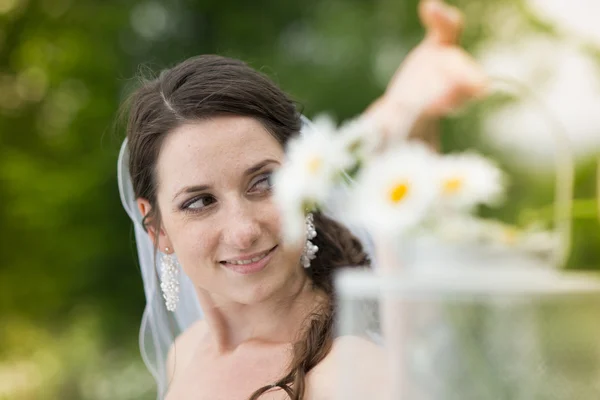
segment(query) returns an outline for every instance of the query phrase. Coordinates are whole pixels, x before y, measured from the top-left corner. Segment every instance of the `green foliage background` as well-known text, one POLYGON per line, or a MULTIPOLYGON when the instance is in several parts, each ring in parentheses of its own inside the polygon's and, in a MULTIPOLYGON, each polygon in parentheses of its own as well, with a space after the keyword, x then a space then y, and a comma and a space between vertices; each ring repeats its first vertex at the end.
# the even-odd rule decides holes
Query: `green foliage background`
MULTIPOLYGON (((416 15, 417 0, 341 0, 269 1, 159 0, 149 1, 97 0, 0 0, 0 399, 154 399, 153 382, 143 366, 137 348, 137 330, 145 304, 130 223, 120 204, 116 181, 116 160, 123 133, 116 121, 120 102, 136 85, 135 75, 150 74, 195 54, 216 53, 240 58, 267 74, 295 98, 308 116, 330 110, 339 120, 357 115, 384 90, 385 83, 408 50, 418 42, 423 34, 416 15)), ((496 31, 480 17, 509 2, 515 7, 514 17, 525 21, 529 28, 549 35, 557 35, 552 26, 533 17, 519 0, 501 1, 457 0, 469 19, 464 38, 466 49, 474 49, 496 31)), ((575 223, 575 244, 569 268, 597 268, 600 238, 593 203, 586 203, 575 223)), ((513 201, 499 214, 513 219, 517 209, 545 206, 552 202, 552 181, 513 169, 513 201)), ((477 140, 478 115, 470 115, 443 123, 445 150, 476 146, 486 152, 492 151, 477 140)), ((577 197, 593 198, 595 187, 595 167, 590 161, 579 165, 577 197)), ((498 158, 509 162, 511 158, 498 154, 498 158)))

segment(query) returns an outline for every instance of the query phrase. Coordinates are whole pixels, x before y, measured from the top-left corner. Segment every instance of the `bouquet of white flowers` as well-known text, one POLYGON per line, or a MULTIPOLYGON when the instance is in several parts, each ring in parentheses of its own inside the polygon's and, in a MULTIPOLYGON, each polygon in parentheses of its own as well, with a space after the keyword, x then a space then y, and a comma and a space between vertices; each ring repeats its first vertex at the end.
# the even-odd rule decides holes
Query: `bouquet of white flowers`
MULTIPOLYGON (((391 276, 362 271, 350 271, 338 277, 337 286, 340 299, 339 334, 361 335, 382 341, 391 361, 388 369, 392 377, 390 398, 408 398, 412 400, 593 399, 600 393, 597 377, 600 372, 600 319, 594 317, 600 301, 600 282, 588 276, 566 275, 558 270, 568 254, 572 187, 572 162, 567 148, 562 148, 558 158, 557 201, 554 230, 546 230, 536 224, 517 226, 479 217, 476 212, 480 205, 496 206, 506 199, 507 178, 495 162, 473 152, 457 154, 438 154, 421 144, 405 141, 382 151, 376 126, 361 118, 337 127, 331 118, 322 115, 309 130, 288 146, 288 161, 275 176, 275 197, 282 210, 286 239, 296 241, 303 236, 305 212, 326 206, 341 186, 344 196, 335 203, 347 221, 363 227, 386 246, 392 245, 393 257, 375 263, 394 263, 391 276)), ((339 399, 353 400, 352 382, 347 380, 339 399)), ((348 366, 353 365, 357 355, 347 354, 348 366)))
POLYGON ((296 241, 303 235, 305 212, 323 207, 339 186, 344 186, 345 198, 337 203, 346 221, 365 228, 374 235, 390 237, 411 237, 432 236, 451 243, 464 242, 496 246, 513 246, 541 253, 552 251, 557 246, 555 234, 532 226, 520 229, 497 221, 479 218, 474 214, 479 205, 496 206, 504 201, 507 177, 494 162, 474 152, 455 154, 437 154, 421 143, 405 141, 382 152, 377 152, 379 135, 376 127, 365 120, 358 119, 338 127, 329 116, 319 116, 305 133, 289 143, 286 163, 275 176, 275 197, 282 211, 284 232, 287 240, 296 241))

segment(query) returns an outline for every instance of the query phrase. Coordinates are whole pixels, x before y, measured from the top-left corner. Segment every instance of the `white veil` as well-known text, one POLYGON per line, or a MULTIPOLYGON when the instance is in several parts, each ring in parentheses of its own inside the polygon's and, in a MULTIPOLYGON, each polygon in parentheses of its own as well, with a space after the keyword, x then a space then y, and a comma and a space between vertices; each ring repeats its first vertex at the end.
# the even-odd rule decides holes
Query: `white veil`
MULTIPOLYGON (((143 315, 139 335, 140 350, 144 363, 157 382, 158 399, 162 399, 166 392, 169 385, 166 368, 167 354, 176 337, 184 331, 193 323, 202 318, 202 312, 192 282, 182 270, 179 275, 180 283, 179 301, 175 312, 167 311, 160 288, 158 268, 159 266, 155 256, 157 251, 142 225, 142 216, 138 209, 128 166, 129 160, 128 142, 126 138, 121 147, 118 160, 118 179, 119 191, 123 207, 133 222, 140 268, 142 276, 146 301, 146 305, 143 315)), ((373 256, 373 245, 370 237, 365 230, 350 226, 341 214, 335 212, 338 208, 331 204, 323 210, 329 216, 347 225, 362 243, 367 254, 373 256)), ((302 115, 302 131, 312 126, 311 121, 302 115)), ((338 193, 332 198, 332 202, 344 195, 345 187, 340 187, 338 193)))
POLYGON ((120 149, 118 164, 118 182, 120 195, 123 206, 130 218, 133 222, 140 268, 142 276, 146 301, 146 305, 143 315, 139 335, 139 341, 142 358, 148 369, 157 382, 159 400, 165 394, 168 384, 167 380, 166 361, 168 352, 175 338, 193 323, 202 317, 202 311, 198 302, 193 285, 185 273, 179 273, 180 287, 180 298, 177 309, 174 313, 167 311, 160 288, 158 266, 155 260, 155 250, 154 245, 142 225, 142 217, 138 209, 129 171, 129 153, 126 138, 120 149))

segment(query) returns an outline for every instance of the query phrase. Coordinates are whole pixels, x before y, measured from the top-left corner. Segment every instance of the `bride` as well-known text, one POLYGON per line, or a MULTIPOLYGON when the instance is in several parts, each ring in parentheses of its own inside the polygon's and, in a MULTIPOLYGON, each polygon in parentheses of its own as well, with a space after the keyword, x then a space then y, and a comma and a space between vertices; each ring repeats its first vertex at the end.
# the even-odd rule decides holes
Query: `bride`
MULTIPOLYGON (((332 328, 336 310, 332 280, 336 267, 367 266, 370 259, 358 240, 344 225, 317 212, 307 219, 307 246, 289 246, 281 240, 279 212, 271 198, 271 176, 283 162, 285 144, 301 131, 304 120, 288 97, 272 82, 242 62, 218 56, 198 56, 180 63, 138 89, 130 99, 127 135, 119 161, 120 188, 124 204, 136 227, 136 237, 148 304, 141 328, 142 353, 159 386, 159 397, 171 400, 196 399, 335 399, 336 355, 349 346, 362 357, 354 369, 365 398, 378 396, 383 379, 380 347, 364 339, 335 336, 332 328)), ((418 13, 428 32, 422 43, 411 52, 391 81, 385 93, 361 115, 377 126, 384 144, 398 138, 410 120, 407 106, 419 103, 419 121, 411 132, 417 136, 428 130, 428 123, 485 92, 486 78, 476 63, 457 45, 462 23, 460 11, 437 0, 421 2, 418 13)))

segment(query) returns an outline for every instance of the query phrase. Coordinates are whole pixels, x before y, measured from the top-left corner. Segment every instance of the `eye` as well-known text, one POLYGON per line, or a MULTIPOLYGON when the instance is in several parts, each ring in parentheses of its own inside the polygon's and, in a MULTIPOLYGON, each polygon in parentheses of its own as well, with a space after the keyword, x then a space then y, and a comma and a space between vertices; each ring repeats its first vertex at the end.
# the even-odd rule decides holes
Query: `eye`
POLYGON ((190 200, 183 204, 182 208, 187 211, 200 211, 216 202, 216 200, 213 196, 209 195, 201 195, 190 200))
POLYGON ((272 188, 272 172, 268 172, 257 177, 253 182, 251 186, 250 191, 259 193, 270 192, 272 188))

